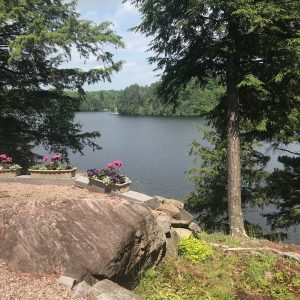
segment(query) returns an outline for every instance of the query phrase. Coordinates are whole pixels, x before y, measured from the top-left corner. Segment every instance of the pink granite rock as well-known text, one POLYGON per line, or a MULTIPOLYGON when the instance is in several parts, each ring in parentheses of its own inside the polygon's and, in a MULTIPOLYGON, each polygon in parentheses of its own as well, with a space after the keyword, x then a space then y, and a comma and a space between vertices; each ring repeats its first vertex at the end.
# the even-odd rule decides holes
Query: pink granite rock
POLYGON ((79 199, 64 201, 54 200, 25 202, 10 206, 0 210, 0 258, 19 271, 38 273, 61 273, 76 279, 80 280, 86 276, 93 275, 109 278, 113 277, 120 278, 138 274, 140 270, 156 263, 161 257, 165 250, 165 239, 162 231, 157 224, 150 210, 140 205, 123 201, 110 203, 106 201, 95 199, 79 199))

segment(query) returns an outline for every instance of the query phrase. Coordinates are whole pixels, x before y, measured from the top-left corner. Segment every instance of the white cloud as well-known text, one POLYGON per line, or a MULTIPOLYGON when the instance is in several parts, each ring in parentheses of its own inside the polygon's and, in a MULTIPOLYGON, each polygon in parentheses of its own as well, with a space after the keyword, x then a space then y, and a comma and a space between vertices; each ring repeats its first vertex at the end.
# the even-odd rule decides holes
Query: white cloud
MULTIPOLYGON (((120 4, 117 9, 114 16, 113 15, 112 21, 116 26, 117 29, 123 28, 124 30, 124 26, 128 25, 129 23, 133 23, 137 24, 139 22, 140 16, 139 12, 138 11, 134 6, 127 2, 120 4)), ((128 29, 130 28, 125 28, 128 29)))
POLYGON ((111 9, 111 7, 113 7, 123 2, 121 1, 123 0, 108 0, 110 1, 104 0, 78 0, 78 6, 77 6, 79 11, 89 11, 87 10, 96 11, 103 11, 111 9))
MULTIPOLYGON (((88 90, 111 89, 123 89, 132 84, 137 83, 140 85, 148 85, 158 80, 153 71, 154 66, 150 66, 147 61, 147 57, 154 53, 146 52, 150 40, 140 33, 129 31, 129 28, 133 27, 139 24, 140 20, 140 15, 137 9, 128 2, 122 3, 122 0, 78 0, 78 10, 83 18, 92 20, 97 23, 107 20, 112 21, 115 25, 114 29, 122 36, 126 49, 114 49, 113 47, 107 46, 105 50, 112 52, 115 56, 115 61, 121 60, 126 61, 122 70, 116 74, 113 74, 111 83, 106 83, 100 82, 96 84, 84 87, 88 90)), ((94 56, 85 62, 81 57, 74 47, 72 50, 72 58, 71 62, 65 63, 62 67, 76 67, 85 70, 98 67, 102 63, 97 61, 94 56)))
POLYGON ((113 74, 111 83, 107 82, 101 82, 96 85, 90 86, 85 86, 86 90, 112 89, 123 89, 128 86, 136 83, 140 85, 149 85, 159 79, 156 76, 157 73, 153 72, 153 67, 146 63, 138 63, 134 61, 129 61, 124 64, 123 68, 119 73, 113 74))
POLYGON ((143 34, 134 32, 131 32, 125 37, 124 42, 125 40, 126 49, 136 52, 146 52, 148 48, 148 45, 150 41, 150 39, 147 39, 143 34))

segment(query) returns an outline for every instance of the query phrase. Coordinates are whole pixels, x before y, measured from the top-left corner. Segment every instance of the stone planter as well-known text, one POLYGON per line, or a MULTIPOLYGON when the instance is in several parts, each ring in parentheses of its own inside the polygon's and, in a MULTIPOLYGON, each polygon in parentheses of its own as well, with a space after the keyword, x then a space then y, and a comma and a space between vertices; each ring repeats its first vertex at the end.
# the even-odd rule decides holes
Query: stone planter
POLYGON ((20 169, 4 169, 0 170, 0 176, 1 178, 10 177, 15 177, 20 175, 21 173, 22 168, 18 168, 20 169))
POLYGON ((71 178, 75 177, 76 172, 76 168, 72 168, 74 169, 60 170, 36 170, 30 169, 28 170, 32 178, 46 178, 50 179, 65 178, 71 178))
POLYGON ((104 184, 102 180, 91 178, 89 178, 89 184, 92 185, 99 187, 103 189, 105 189, 105 191, 109 193, 112 191, 116 191, 122 193, 128 192, 130 189, 130 187, 131 181, 122 184, 118 184, 110 185, 108 186, 104 184))

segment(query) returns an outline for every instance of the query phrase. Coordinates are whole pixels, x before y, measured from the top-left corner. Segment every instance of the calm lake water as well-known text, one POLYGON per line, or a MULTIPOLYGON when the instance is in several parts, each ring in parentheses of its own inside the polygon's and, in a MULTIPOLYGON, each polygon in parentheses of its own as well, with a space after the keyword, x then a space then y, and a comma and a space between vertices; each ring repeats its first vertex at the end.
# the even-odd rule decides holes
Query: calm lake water
MULTIPOLYGON (((193 189, 193 185, 187 180, 186 171, 193 166, 193 160, 188 155, 189 144, 195 139, 202 143, 206 143, 201 134, 197 129, 197 125, 205 125, 204 119, 198 118, 150 117, 139 117, 112 115, 108 113, 100 112, 82 112, 76 114, 76 120, 82 124, 85 131, 92 131, 96 130, 100 131, 101 136, 97 142, 102 146, 102 150, 93 152, 89 147, 84 150, 84 157, 77 154, 71 154, 71 163, 80 169, 85 170, 91 168, 102 168, 106 166, 107 162, 115 160, 120 160, 124 162, 123 173, 132 179, 132 189, 144 193, 151 195, 161 195, 172 198, 184 200, 193 189)), ((261 226, 267 234, 269 229, 264 220, 260 215, 261 211, 256 208, 252 208, 247 211, 246 216, 250 221, 261 226)), ((288 242, 300 243, 299 226, 289 230, 289 237, 288 242)), ((272 158, 268 168, 280 167, 277 161, 277 156, 283 153, 272 153, 272 158)), ((269 207, 265 212, 272 211, 273 207, 269 207)), ((290 150, 297 150, 292 144, 290 150)))

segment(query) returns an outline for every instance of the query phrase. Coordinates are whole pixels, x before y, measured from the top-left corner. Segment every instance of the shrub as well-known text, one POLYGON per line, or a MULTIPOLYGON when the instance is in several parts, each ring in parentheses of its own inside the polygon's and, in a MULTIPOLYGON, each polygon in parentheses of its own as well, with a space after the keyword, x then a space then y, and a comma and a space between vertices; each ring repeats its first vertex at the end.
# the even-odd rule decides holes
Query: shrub
POLYGON ((204 242, 199 240, 199 239, 192 237, 188 238, 183 238, 179 244, 178 247, 179 250, 179 254, 185 258, 187 260, 191 262, 196 263, 202 262, 209 258, 213 256, 213 251, 211 247, 204 242))

